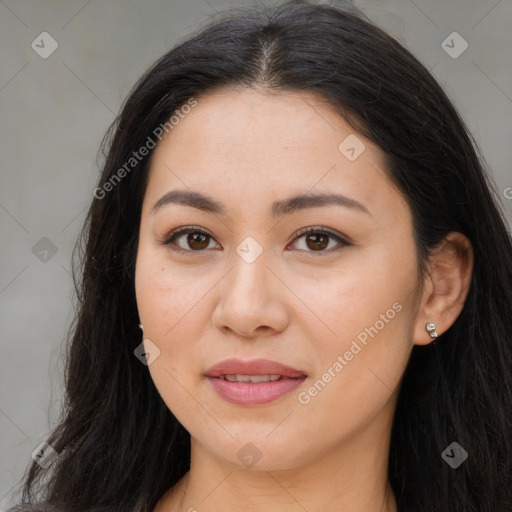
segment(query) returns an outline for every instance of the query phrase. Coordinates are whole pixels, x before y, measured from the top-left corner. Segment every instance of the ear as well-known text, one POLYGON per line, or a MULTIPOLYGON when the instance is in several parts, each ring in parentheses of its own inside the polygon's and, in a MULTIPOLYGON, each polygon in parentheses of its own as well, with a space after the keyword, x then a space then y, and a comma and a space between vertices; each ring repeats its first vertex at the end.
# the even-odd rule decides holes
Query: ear
POLYGON ((470 286, 474 262, 473 249, 470 242, 466 236, 458 232, 450 232, 434 250, 429 258, 422 296, 414 330, 413 341, 415 345, 426 345, 434 340, 425 328, 426 324, 432 321, 435 325, 437 333, 439 337, 450 328, 462 311, 470 286))

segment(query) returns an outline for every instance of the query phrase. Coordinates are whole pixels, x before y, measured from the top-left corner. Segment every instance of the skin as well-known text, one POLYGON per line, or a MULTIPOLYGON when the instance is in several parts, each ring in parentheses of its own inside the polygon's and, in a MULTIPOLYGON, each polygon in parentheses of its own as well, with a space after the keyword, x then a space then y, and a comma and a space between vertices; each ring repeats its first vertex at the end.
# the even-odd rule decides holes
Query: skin
POLYGON ((210 512, 244 510, 254 512, 294 511, 395 512, 397 508, 387 477, 390 431, 401 379, 414 344, 425 345, 432 341, 424 325, 434 320, 439 335, 446 331, 460 314, 469 286, 473 262, 471 246, 463 235, 451 232, 428 262, 428 274, 421 280, 413 237, 411 212, 403 196, 386 177, 381 150, 358 133, 318 97, 311 94, 262 92, 247 88, 227 88, 198 98, 198 103, 158 145, 154 152, 142 210, 136 269, 136 297, 144 334, 161 352, 147 369, 166 404, 191 435, 191 470, 159 500, 155 512, 190 511, 210 512), (228 403, 216 394, 203 373, 216 363, 232 357, 241 359, 268 358, 301 370, 309 376, 297 390, 267 405, 245 406, 228 403), (293 212, 276 219, 269 213, 272 202, 307 192, 342 194, 361 203, 369 212, 345 206, 331 205, 293 212), (214 214, 181 204, 168 204, 152 215, 151 208, 161 196, 172 189, 196 190, 225 205, 226 215, 214 214), (333 363, 350 349, 352 341, 397 303, 402 307, 339 372, 332 371, 333 363), (174 229, 195 224, 212 235, 203 244, 189 245, 185 233, 174 240, 175 246, 189 252, 180 253, 158 243, 174 229), (324 226, 352 242, 344 246, 329 236, 319 251, 314 235, 296 237, 299 228, 324 226), (262 247, 262 252, 252 264, 241 258, 235 248, 249 235, 262 247), (365 150, 352 162, 337 148, 350 133, 365 144, 365 150), (331 367, 331 381, 306 404, 298 402, 298 393, 306 391, 331 367), (262 457, 250 468, 236 454, 247 443, 252 443, 262 457))

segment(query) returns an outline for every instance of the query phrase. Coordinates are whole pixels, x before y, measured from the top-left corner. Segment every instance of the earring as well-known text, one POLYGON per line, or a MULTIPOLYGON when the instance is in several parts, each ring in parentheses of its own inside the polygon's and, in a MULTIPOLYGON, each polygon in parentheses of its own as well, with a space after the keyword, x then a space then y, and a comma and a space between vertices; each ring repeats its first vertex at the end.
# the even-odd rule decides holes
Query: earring
POLYGON ((142 331, 143 329, 143 325, 139 323, 139 327, 142 331))
POLYGON ((438 333, 436 331, 436 327, 434 323, 432 322, 428 322, 425 327, 431 338, 436 338, 438 337, 438 333))

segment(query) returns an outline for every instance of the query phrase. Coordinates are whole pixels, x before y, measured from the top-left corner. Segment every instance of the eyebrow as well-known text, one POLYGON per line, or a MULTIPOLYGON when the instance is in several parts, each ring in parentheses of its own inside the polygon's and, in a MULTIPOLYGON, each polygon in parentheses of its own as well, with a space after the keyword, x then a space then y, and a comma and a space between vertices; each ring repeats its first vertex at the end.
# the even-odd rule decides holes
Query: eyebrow
MULTIPOLYGON (((272 217, 279 217, 299 211, 307 209, 332 205, 336 205, 351 208, 365 213, 370 214, 369 210, 361 203, 353 199, 340 194, 330 193, 306 193, 293 196, 289 198, 272 203, 271 210, 272 217)), ((223 204, 201 193, 192 191, 182 190, 172 190, 160 197, 151 209, 151 216, 166 205, 171 204, 179 204, 195 208, 210 213, 222 215, 226 215, 227 212, 223 204)))

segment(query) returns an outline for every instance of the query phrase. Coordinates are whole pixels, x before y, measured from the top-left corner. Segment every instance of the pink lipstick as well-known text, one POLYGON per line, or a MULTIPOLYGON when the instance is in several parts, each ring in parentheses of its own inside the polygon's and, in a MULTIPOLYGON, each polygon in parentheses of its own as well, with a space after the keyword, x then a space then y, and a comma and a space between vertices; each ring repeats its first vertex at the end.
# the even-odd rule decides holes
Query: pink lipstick
POLYGON ((219 396, 229 402, 239 405, 260 405, 269 403, 286 395, 298 387, 308 377, 304 372, 271 360, 257 359, 246 361, 235 359, 230 359, 221 362, 212 367, 205 373, 209 381, 219 396))

